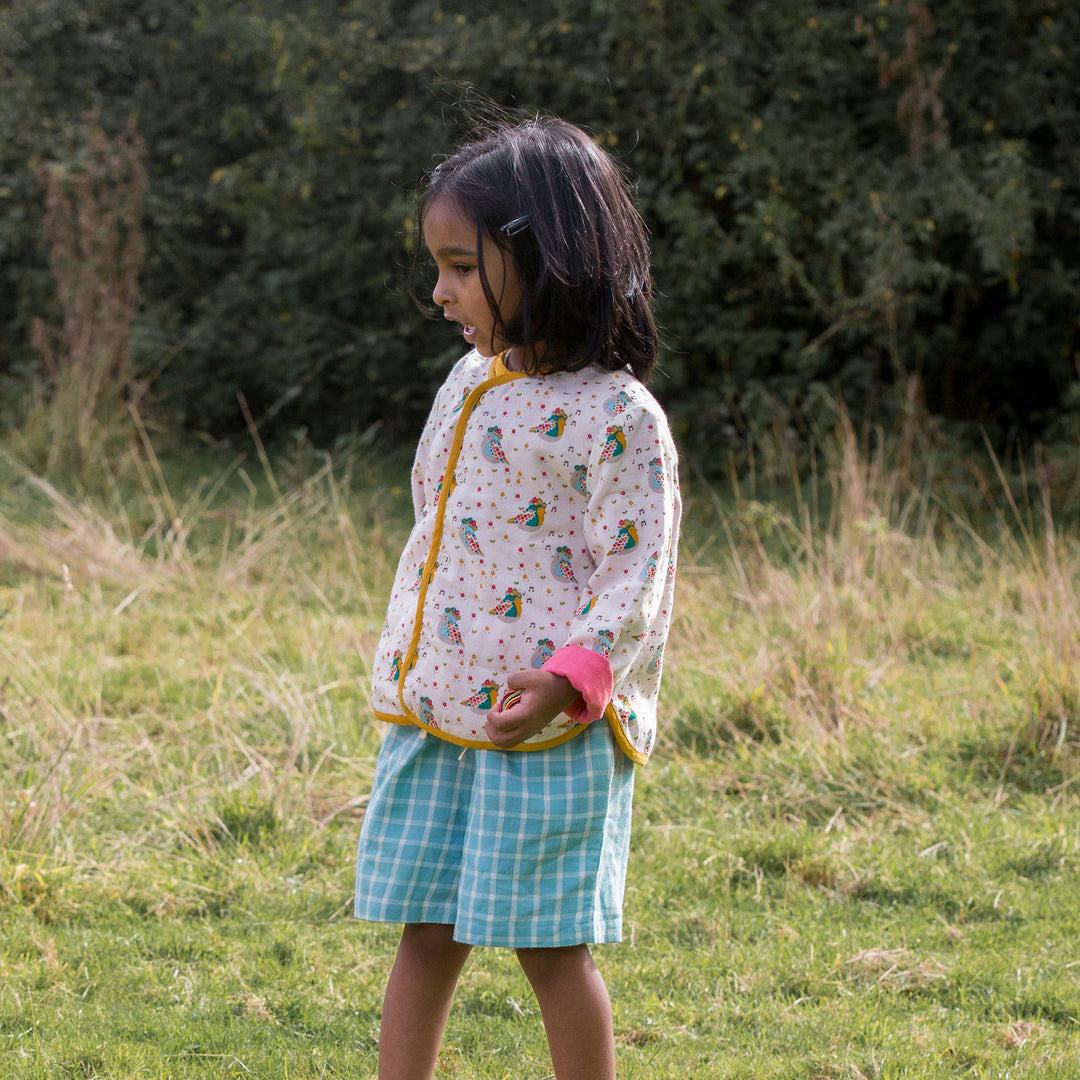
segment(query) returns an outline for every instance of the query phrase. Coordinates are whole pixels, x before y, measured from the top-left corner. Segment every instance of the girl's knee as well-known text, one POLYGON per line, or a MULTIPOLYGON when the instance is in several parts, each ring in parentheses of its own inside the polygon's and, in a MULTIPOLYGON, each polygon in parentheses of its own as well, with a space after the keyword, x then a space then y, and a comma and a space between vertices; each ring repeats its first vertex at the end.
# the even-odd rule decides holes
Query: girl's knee
POLYGON ((595 968, 589 949, 586 945, 554 948, 518 948, 517 957, 526 976, 533 985, 567 977, 574 977, 595 968))
POLYGON ((446 963, 461 965, 471 950, 471 946, 453 940, 453 925, 431 923, 406 924, 403 930, 400 947, 414 957, 430 963, 439 964, 446 963))

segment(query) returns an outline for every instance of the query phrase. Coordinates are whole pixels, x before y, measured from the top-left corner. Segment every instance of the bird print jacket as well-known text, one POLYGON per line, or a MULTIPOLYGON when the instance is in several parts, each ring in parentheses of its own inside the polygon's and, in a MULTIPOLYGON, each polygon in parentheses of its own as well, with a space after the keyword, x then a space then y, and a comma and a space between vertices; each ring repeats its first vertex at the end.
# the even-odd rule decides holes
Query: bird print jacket
MULTIPOLYGON (((483 721, 505 692, 508 673, 531 666, 540 668, 581 647, 607 659, 614 689, 603 713, 626 755, 643 764, 653 748, 664 647, 670 627, 680 512, 676 453, 664 414, 652 395, 629 371, 608 372, 598 368, 533 376, 508 371, 473 351, 458 362, 438 393, 419 443, 411 478, 416 521, 399 562, 373 669, 372 700, 377 719, 415 725, 457 745, 491 749, 483 721)), ((563 714, 515 750, 537 750, 565 742, 584 728, 573 716, 563 714)))

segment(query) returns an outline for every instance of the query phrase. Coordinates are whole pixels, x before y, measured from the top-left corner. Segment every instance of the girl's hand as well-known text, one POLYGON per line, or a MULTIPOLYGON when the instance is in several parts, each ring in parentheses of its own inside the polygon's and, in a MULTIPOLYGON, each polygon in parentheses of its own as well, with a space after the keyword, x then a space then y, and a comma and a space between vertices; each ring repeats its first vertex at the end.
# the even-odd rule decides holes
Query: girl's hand
POLYGON ((539 732, 581 696, 566 677, 538 669, 526 669, 510 674, 507 681, 508 691, 522 691, 520 698, 504 709, 499 704, 490 712, 484 726, 489 739, 499 750, 513 748, 539 732))

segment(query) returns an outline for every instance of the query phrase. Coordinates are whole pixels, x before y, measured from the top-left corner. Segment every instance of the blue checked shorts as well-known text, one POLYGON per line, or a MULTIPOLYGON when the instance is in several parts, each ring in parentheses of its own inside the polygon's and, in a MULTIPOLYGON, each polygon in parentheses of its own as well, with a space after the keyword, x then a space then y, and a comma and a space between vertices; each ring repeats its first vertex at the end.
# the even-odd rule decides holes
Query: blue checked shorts
POLYGON ((551 947, 621 941, 623 900, 629 844, 634 766, 616 746, 608 724, 598 720, 571 741, 540 751, 466 750, 410 726, 391 726, 381 750, 359 841, 356 877, 355 916, 366 921, 453 924, 455 939, 467 944, 516 947, 551 947))

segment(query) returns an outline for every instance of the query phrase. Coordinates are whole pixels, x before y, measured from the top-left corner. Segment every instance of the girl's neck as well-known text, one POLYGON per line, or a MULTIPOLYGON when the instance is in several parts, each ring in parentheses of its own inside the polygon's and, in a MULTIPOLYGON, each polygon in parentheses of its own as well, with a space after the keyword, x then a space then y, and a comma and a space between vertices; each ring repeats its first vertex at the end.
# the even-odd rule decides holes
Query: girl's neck
MULTIPOLYGON (((529 346, 515 345, 507 349, 501 358, 507 370, 518 372, 525 370, 525 361, 529 351, 529 346)), ((533 354, 532 358, 538 370, 543 370, 542 359, 546 351, 543 342, 538 342, 530 348, 533 354)))

